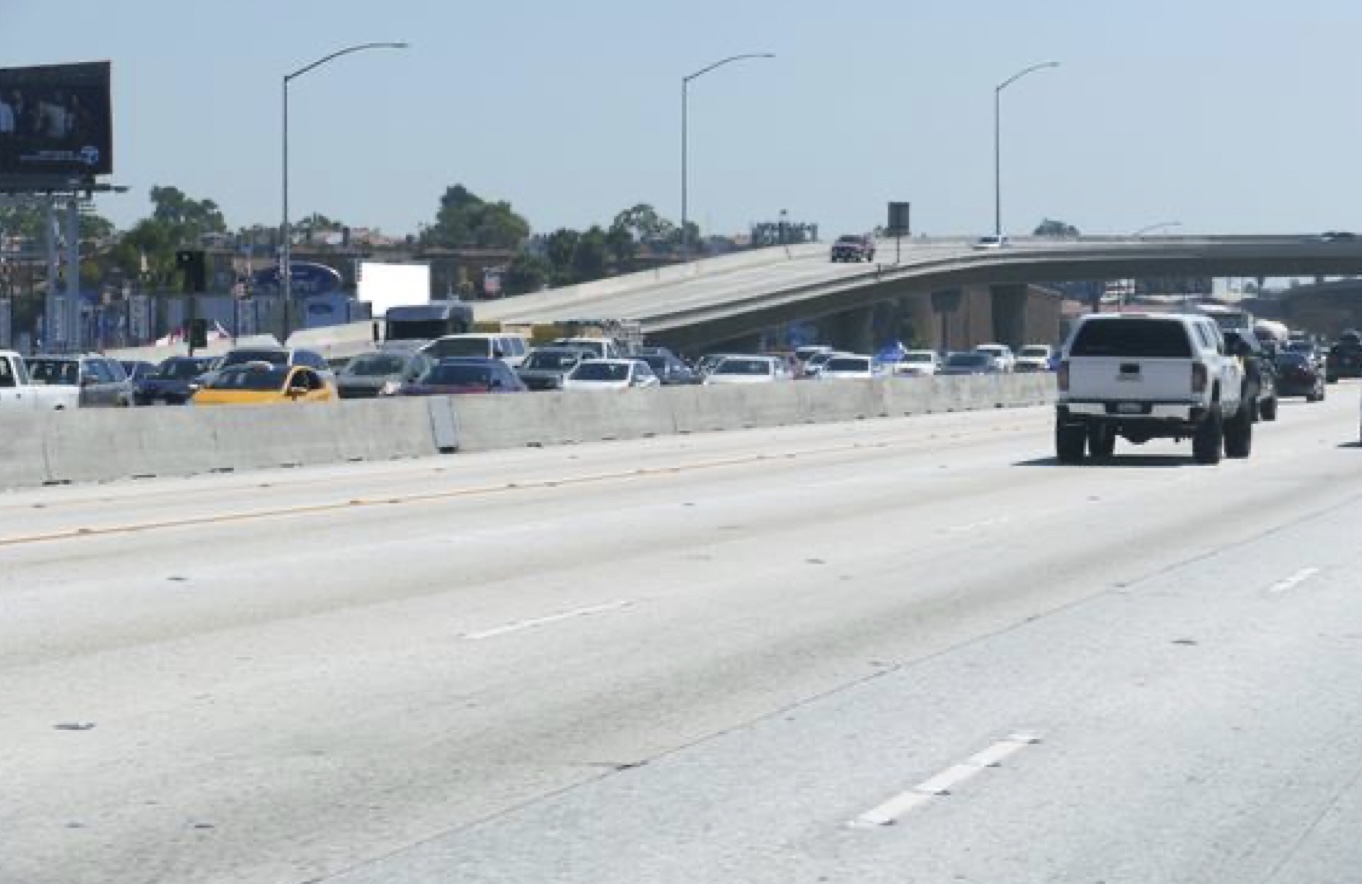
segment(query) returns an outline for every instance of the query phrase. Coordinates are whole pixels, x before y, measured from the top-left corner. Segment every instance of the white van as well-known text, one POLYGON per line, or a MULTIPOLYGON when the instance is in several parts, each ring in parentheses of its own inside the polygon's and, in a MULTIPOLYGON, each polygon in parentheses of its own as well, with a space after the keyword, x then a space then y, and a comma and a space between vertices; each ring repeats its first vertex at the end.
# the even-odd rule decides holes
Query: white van
POLYGON ((525 336, 505 333, 466 333, 443 336, 424 346, 421 351, 437 360, 454 357, 498 358, 514 369, 523 363, 530 348, 528 340, 525 336))

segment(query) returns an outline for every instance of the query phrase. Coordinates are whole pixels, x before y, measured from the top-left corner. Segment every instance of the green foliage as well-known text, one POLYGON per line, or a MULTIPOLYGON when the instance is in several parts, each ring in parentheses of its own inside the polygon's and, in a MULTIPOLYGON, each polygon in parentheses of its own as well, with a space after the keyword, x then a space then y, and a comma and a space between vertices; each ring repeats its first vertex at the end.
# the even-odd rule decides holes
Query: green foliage
POLYGON ((1081 234, 1077 228, 1062 221, 1046 218, 1035 228, 1033 235, 1037 236, 1058 237, 1077 237, 1081 234))
POLYGON ((153 186, 150 191, 150 198, 153 204, 152 220, 166 226, 182 245, 197 245, 203 235, 211 233, 226 233, 227 227, 223 213, 212 199, 194 200, 174 186, 153 186))
POLYGON ((510 296, 539 291, 547 284, 551 277, 552 268, 547 261, 542 258, 522 252, 511 261, 503 278, 503 286, 506 295, 510 296))
POLYGON ((460 184, 448 188, 441 199, 435 222, 422 233, 423 244, 454 248, 471 246, 484 248, 517 249, 528 237, 531 229, 528 221, 514 211, 508 202, 487 203, 460 184))
MULTIPOLYGON (((41 243, 45 238, 44 231, 46 210, 35 206, 0 207, 0 231, 7 235, 33 239, 41 243)), ((96 213, 90 212, 82 212, 79 217, 79 235, 82 240, 102 240, 112 235, 115 230, 113 223, 96 213)))

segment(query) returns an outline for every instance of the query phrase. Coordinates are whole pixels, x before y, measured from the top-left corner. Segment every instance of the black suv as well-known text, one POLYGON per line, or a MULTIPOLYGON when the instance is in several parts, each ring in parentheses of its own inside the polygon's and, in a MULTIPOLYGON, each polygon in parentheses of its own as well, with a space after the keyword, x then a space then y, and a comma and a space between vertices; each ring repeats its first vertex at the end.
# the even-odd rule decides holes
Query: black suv
POLYGON ((1243 398, 1253 404, 1250 412, 1254 420, 1276 421, 1279 402, 1276 387, 1276 366, 1272 354, 1251 331, 1229 329, 1223 332, 1229 352, 1243 352, 1244 384, 1243 398), (1243 348, 1237 347, 1237 342, 1242 342, 1243 348))
POLYGON ((1346 377, 1351 378, 1362 377, 1362 335, 1354 331, 1342 333, 1339 339, 1329 350, 1326 361, 1326 379, 1328 383, 1335 383, 1338 379, 1346 377))

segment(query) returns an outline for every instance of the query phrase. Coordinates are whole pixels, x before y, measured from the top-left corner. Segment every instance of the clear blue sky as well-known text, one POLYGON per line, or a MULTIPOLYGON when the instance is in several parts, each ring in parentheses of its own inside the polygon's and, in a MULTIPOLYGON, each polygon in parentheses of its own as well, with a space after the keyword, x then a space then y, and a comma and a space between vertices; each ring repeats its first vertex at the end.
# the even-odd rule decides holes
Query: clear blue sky
POLYGON ((220 203, 233 227, 280 218, 280 81, 283 74, 346 44, 374 40, 410 40, 410 51, 347 56, 294 82, 292 89, 293 216, 316 211, 398 235, 431 220, 444 187, 461 182, 486 198, 509 199, 538 231, 608 222, 623 207, 648 201, 673 218, 679 215, 680 77, 730 53, 769 50, 777 59, 724 67, 691 84, 691 217, 711 231, 736 232, 788 208, 792 218, 819 221, 827 235, 881 224, 887 199, 911 200, 916 229, 931 233, 985 233, 992 225, 992 97, 995 84, 1033 62, 1055 58, 1063 67, 1033 75, 1004 92, 1004 201, 1007 228, 1018 233, 1051 216, 1093 233, 1120 233, 1160 221, 1180 220, 1184 232, 1278 232, 1362 227, 1359 172, 1362 5, 1353 0, 1026 0, 686 0, 680 3, 639 0, 234 0, 228 4, 164 0, 0 0, 0 66, 106 59, 113 63, 116 175, 132 192, 100 200, 99 210, 123 226, 146 213, 152 184, 171 185, 220 203))

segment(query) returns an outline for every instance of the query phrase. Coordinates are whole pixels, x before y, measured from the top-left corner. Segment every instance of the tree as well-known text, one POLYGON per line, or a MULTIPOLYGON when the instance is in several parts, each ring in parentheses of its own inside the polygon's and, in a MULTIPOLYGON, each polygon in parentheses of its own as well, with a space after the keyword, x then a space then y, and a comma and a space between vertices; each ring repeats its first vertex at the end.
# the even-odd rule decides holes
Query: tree
POLYGON ((153 185, 150 191, 150 198, 153 204, 152 220, 163 224, 175 231, 176 235, 183 244, 197 244, 203 235, 211 233, 226 233, 227 226, 224 216, 217 204, 212 199, 194 200, 173 185, 164 187, 153 185))
POLYGON ((608 275, 608 259, 609 253, 606 232, 599 226, 594 226, 580 235, 572 262, 574 282, 580 283, 601 279, 608 275))
MULTIPOLYGON (((31 205, 21 205, 12 207, 0 208, 0 232, 6 235, 32 239, 41 242, 45 239, 45 223, 46 209, 31 205)), ((83 211, 79 214, 79 235, 81 240, 100 240, 108 238, 116 231, 112 222, 96 213, 83 211)), ((59 223, 63 223, 61 218, 59 214, 59 223)))
POLYGON ((503 280, 505 294, 509 296, 524 294, 541 290, 550 279, 553 269, 545 259, 523 252, 513 258, 506 270, 503 280))
POLYGON ((577 231, 561 228, 548 235, 545 242, 545 254, 551 270, 553 285, 569 285, 575 281, 574 266, 576 249, 581 236, 577 231))
POLYGON ((453 248, 471 246, 486 248, 517 249, 530 234, 529 222, 514 211, 508 202, 487 203, 462 185, 448 187, 441 199, 435 222, 421 233, 424 244, 453 248))
POLYGON ((637 251, 637 244, 631 231, 626 227, 617 223, 612 225, 606 235, 606 244, 610 254, 613 258, 618 272, 626 272, 632 268, 632 263, 637 251))
POLYGON ((1058 237, 1077 237, 1081 234, 1077 228, 1062 221, 1046 218, 1034 230, 1033 235, 1037 236, 1058 237))

